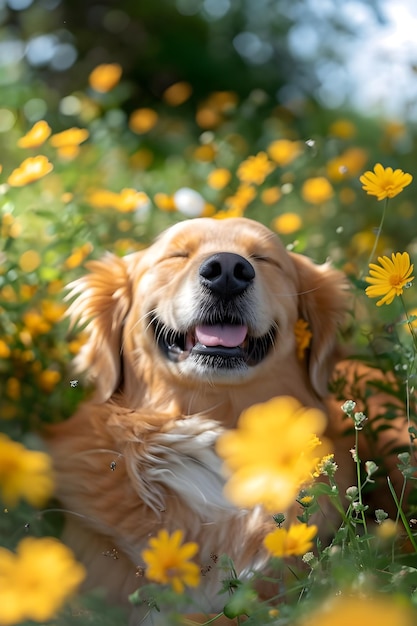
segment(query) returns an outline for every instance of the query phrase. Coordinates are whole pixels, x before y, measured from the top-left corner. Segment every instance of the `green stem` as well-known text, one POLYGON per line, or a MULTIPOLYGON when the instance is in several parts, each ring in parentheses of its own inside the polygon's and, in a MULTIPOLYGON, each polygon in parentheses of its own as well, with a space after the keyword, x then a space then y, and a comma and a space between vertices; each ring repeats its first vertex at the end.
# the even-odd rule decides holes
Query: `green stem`
POLYGON ((410 321, 410 317, 407 310, 404 299, 402 294, 400 294, 399 297, 401 301, 404 312, 406 317, 407 323, 413 342, 415 353, 417 350, 417 337, 416 330, 413 325, 414 324, 410 321))
POLYGON ((364 529, 366 535, 367 533, 367 527, 365 513, 363 509, 362 488, 361 476, 360 469, 360 461, 358 449, 359 443, 359 432, 357 428, 355 428, 355 446, 356 468, 357 472, 358 494, 358 499, 361 511, 360 511, 362 522, 364 529))
MULTIPOLYGON (((330 502, 334 507, 341 517, 342 523, 348 530, 349 536, 352 542, 355 540, 355 533, 350 519, 351 515, 351 506, 350 504, 346 512, 342 504, 339 496, 337 497, 331 497, 330 502)), ((336 482, 329 476, 329 482, 331 487, 337 487, 336 482)))
POLYGON ((377 231, 375 240, 374 245, 368 260, 368 266, 372 261, 376 251, 383 226, 389 199, 387 196, 384 203, 383 210, 379 226, 377 231))
POLYGON ((417 545, 414 537, 409 526, 407 519, 398 500, 397 496, 391 481, 389 477, 387 477, 388 485, 400 516, 405 530, 410 541, 413 547, 415 552, 417 552, 417 545))

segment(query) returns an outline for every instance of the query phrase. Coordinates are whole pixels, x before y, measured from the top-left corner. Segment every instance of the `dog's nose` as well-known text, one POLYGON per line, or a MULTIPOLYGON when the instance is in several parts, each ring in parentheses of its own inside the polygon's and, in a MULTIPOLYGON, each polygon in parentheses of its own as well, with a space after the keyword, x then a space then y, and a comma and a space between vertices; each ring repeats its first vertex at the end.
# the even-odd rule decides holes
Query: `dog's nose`
POLYGON ((213 292, 219 295, 226 296, 230 295, 234 296, 243 293, 249 286, 255 277, 255 270, 249 261, 238 254, 226 252, 221 252, 213 255, 206 259, 201 265, 199 271, 201 284, 208 288, 213 292))

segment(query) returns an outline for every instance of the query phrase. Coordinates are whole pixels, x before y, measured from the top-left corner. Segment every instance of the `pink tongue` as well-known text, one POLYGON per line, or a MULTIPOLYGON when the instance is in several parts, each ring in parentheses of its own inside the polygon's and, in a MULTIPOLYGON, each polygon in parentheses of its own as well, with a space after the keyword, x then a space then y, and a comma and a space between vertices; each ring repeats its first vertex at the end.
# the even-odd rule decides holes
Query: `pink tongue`
POLYGON ((207 325, 197 326, 195 330, 196 338, 198 342, 207 347, 214 346, 237 347, 245 340, 247 333, 247 327, 244 325, 207 325))

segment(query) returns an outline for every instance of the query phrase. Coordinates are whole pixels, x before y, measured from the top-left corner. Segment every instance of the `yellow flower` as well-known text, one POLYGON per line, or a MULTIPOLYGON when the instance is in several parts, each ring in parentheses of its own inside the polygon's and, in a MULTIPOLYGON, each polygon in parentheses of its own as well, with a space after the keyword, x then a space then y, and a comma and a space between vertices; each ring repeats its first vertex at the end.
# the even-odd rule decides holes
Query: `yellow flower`
POLYGON ((398 525, 395 521, 390 519, 386 519, 379 524, 375 529, 375 533, 378 538, 383 541, 388 541, 392 540, 396 538, 398 534, 398 525))
POLYGON ((36 181, 45 176, 52 171, 53 167, 46 156, 41 155, 34 157, 29 157, 22 162, 19 167, 12 171, 7 181, 10 186, 15 187, 21 187, 36 181))
POLYGON ((5 341, 1 339, 0 340, 0 357, 1 359, 5 359, 9 357, 11 353, 11 351, 9 347, 5 341))
POLYGON ((148 132, 157 124, 158 120, 158 116, 157 112, 152 109, 148 108, 139 108, 132 112, 129 119, 129 128, 134 132, 138 134, 142 134, 148 132))
POLYGON ((279 558, 302 555, 309 551, 313 545, 312 539, 317 533, 317 526, 313 525, 309 527, 304 523, 292 524, 288 530, 281 528, 277 528, 273 531, 267 534, 264 539, 264 545, 272 556, 279 558))
POLYGON ((19 542, 16 554, 4 548, 0 548, 0 623, 4 626, 10 626, 31 620, 38 622, 48 621, 53 618, 68 597, 74 593, 85 577, 85 570, 83 566, 75 561, 74 556, 70 549, 55 538, 36 538, 28 537, 19 542))
POLYGON ((124 213, 128 212, 132 212, 145 207, 149 204, 149 198, 144 192, 135 190, 136 189, 124 188, 120 193, 115 196, 115 202, 114 207, 119 211, 124 213))
POLYGON ((109 64, 102 64, 96 67, 90 74, 88 80, 90 85, 96 92, 105 93, 111 91, 119 82, 122 75, 122 69, 120 65, 116 63, 109 64))
POLYGON ((98 189, 92 191, 88 193, 87 198, 87 202, 96 208, 107 208, 114 207, 117 198, 117 194, 112 191, 104 189, 98 189))
POLYGON ((229 91, 219 91, 211 94, 205 101, 200 104, 196 114, 196 121, 199 126, 206 129, 217 127, 224 119, 224 115, 230 113, 236 108, 238 101, 238 97, 236 93, 229 91))
POLYGON ((165 529, 161 529, 156 537, 152 537, 149 541, 149 548, 144 550, 141 555, 146 565, 146 575, 149 580, 163 584, 170 584, 175 592, 179 593, 183 593, 185 585, 196 587, 200 581, 200 569, 198 565, 189 561, 198 551, 198 545, 193 542, 186 543, 181 545, 183 538, 183 531, 177 530, 170 536, 165 529))
POLYGON ((165 193, 159 192, 155 194, 154 199, 155 204, 159 209, 164 211, 171 212, 176 211, 176 206, 172 195, 169 195, 165 193))
POLYGON ((311 340, 313 335, 309 328, 308 322, 303 319, 299 319, 296 323, 294 328, 294 332, 296 341, 297 351, 297 355, 300 360, 304 359, 305 350, 310 346, 311 340))
POLYGON ((280 200, 282 196, 282 192, 278 186, 274 186, 263 190, 261 194, 261 199, 263 203, 269 206, 275 204, 280 200))
POLYGON ((320 176, 318 177, 310 178, 305 181, 301 189, 301 194, 304 200, 312 204, 321 204, 330 199, 333 195, 333 189, 329 181, 324 177, 320 176))
POLYGON ((360 148, 353 147, 348 149, 340 155, 330 160, 327 164, 327 174, 331 180, 338 182, 358 175, 365 165, 368 158, 368 155, 366 151, 360 148))
POLYGON ((41 263, 41 257, 36 250, 28 250, 22 254, 19 259, 18 263, 23 272, 28 273, 35 271, 39 267, 41 263))
POLYGON ((51 134, 51 129, 47 122, 42 120, 34 124, 34 125, 29 132, 18 140, 17 145, 22 148, 37 148, 41 146, 51 134))
POLYGON ((66 259, 64 264, 65 268, 69 269, 73 269, 79 266, 91 252, 93 249, 92 243, 88 242, 74 249, 73 248, 71 255, 66 259))
POLYGON ((87 338, 86 334, 81 333, 76 336, 76 338, 69 342, 68 343, 68 349, 70 353, 74 355, 78 353, 86 342, 87 338))
POLYGON ((69 146, 79 145, 88 139, 89 135, 89 131, 87 129, 83 129, 74 127, 56 134, 55 134, 50 138, 50 142, 53 147, 58 148, 69 146))
POLYGON ((407 133, 407 129, 406 125, 402 122, 394 121, 388 121, 385 125, 385 132, 388 137, 392 139, 397 140, 403 137, 407 133))
POLYGON ((50 457, 42 452, 28 450, 21 444, 12 440, 4 434, 0 434, 0 491, 2 499, 6 505, 12 507, 16 505, 20 499, 24 499, 34 506, 41 506, 52 494, 54 487, 50 457))
POLYGON ((196 148, 193 153, 193 157, 198 160, 205 162, 209 162, 213 161, 216 154, 216 147, 211 143, 208 143, 201 145, 196 148))
POLYGON ((55 323, 62 319, 67 307, 63 303, 51 300, 42 300, 41 305, 42 315, 48 322, 55 323))
POLYGON ((392 198, 402 192, 404 188, 412 182, 412 178, 411 174, 405 173, 400 169, 393 170, 391 167, 385 168, 379 163, 374 166, 374 171, 367 171, 360 177, 360 181, 364 190, 370 195, 374 195, 380 200, 387 198, 392 198))
POLYGON ((410 258, 408 253, 392 253, 391 259, 386 256, 378 257, 379 265, 372 263, 368 266, 370 275, 364 279, 371 285, 365 290, 368 297, 375 298, 383 296, 376 304, 379 306, 392 303, 395 297, 402 295, 404 287, 414 280, 412 274, 414 267, 410 262, 410 258))
POLYGON ((11 213, 4 213, 1 219, 0 234, 1 237, 5 238, 9 237, 13 238, 17 238, 20 234, 22 229, 21 224, 13 217, 11 213))
POLYGON ((210 187, 216 190, 221 190, 230 182, 231 178, 231 174, 229 170, 225 168, 218 168, 212 171, 211 171, 207 178, 207 182, 210 187))
POLYGON ((171 85, 163 92, 162 96, 164 100, 168 105, 173 106, 178 106, 182 104, 187 100, 188 100, 192 93, 192 87, 189 83, 184 81, 180 81, 171 85))
POLYGON ((47 369, 39 373, 38 378, 38 383, 40 388, 46 393, 51 393, 61 378, 60 373, 55 370, 47 369))
POLYGON ((392 596, 388 597, 382 595, 367 597, 357 594, 349 596, 341 595, 330 599, 326 602, 321 601, 320 606, 315 612, 309 609, 305 617, 296 622, 295 626, 343 626, 351 626, 355 624, 359 626, 414 626, 417 622, 417 615, 410 605, 403 598, 392 596))
POLYGON ((248 184, 254 184, 258 185, 262 184, 267 176, 274 170, 275 166, 268 158, 267 154, 264 152, 260 152, 255 156, 250 156, 240 164, 237 170, 237 176, 241 182, 248 184))
POLYGON ((31 300, 37 291, 38 287, 37 285, 33 285, 23 284, 20 288, 20 296, 25 300, 31 300))
POLYGON ((18 298, 16 293, 12 286, 10 284, 6 284, 0 291, 0 297, 1 299, 6 301, 7 302, 17 302, 18 298))
POLYGON ((291 234, 297 231, 301 228, 302 224, 301 218, 298 214, 291 212, 287 212, 280 215, 272 221, 272 226, 276 231, 276 232, 282 235, 286 235, 291 234))
POLYGON ((347 119, 342 118, 337 120, 332 123, 329 129, 329 133, 334 136, 343 139, 350 139, 355 136, 357 131, 356 127, 353 122, 347 119))
POLYGON ((337 471, 338 467, 334 460, 334 454, 328 454, 323 457, 319 462, 316 467, 314 474, 313 472, 314 477, 319 477, 320 475, 333 477, 337 471))
POLYGON ((304 495, 297 500, 303 507, 308 508, 314 501, 315 500, 314 496, 310 495, 304 495))
POLYGON ((233 216, 241 216, 246 208, 252 201, 256 195, 256 191, 253 186, 247 185, 240 185, 237 189, 234 195, 230 196, 225 199, 225 203, 230 212, 233 212, 233 216))
POLYGON ((369 230, 356 232, 350 240, 350 246, 353 252, 352 256, 364 255, 365 253, 369 256, 370 252, 381 254, 386 249, 389 244, 389 240, 382 234, 377 241, 377 246, 375 251, 373 250, 375 243, 375 235, 369 230))
POLYGON ((218 439, 217 450, 225 462, 225 468, 231 474, 225 488, 225 493, 230 500, 241 507, 251 507, 262 503, 267 510, 273 512, 285 510, 295 499, 302 485, 312 481, 312 474, 320 458, 328 452, 328 444, 320 442, 314 434, 321 434, 324 430, 326 423, 325 415, 317 409, 306 409, 294 398, 284 396, 271 399, 266 403, 254 405, 242 413, 236 429, 225 433, 218 439))
POLYGON ((52 328, 49 322, 45 320, 43 316, 35 310, 30 310, 22 315, 22 320, 27 331, 33 336, 40 334, 44 334, 48 332, 52 328))
POLYGON ((93 191, 88 194, 87 201, 93 206, 97 208, 110 208, 115 209, 123 213, 133 212, 148 205, 150 201, 148 196, 143 192, 130 188, 126 188, 117 193, 107 190, 97 190, 93 191))
POLYGON ((79 152, 79 145, 88 139, 89 135, 89 130, 74 127, 53 135, 50 137, 50 144, 57 149, 60 156, 67 159, 73 159, 79 152))
POLYGON ((274 162, 281 167, 284 167, 288 165, 300 155, 302 151, 302 143, 298 141, 293 141, 286 139, 279 139, 270 144, 267 149, 269 155, 274 162))
MULTIPOLYGON (((16 401, 20 398, 21 390, 21 384, 19 380, 15 377, 11 377, 7 379, 6 386, 6 395, 11 399, 16 401)), ((15 356, 15 354, 12 355, 15 356)))

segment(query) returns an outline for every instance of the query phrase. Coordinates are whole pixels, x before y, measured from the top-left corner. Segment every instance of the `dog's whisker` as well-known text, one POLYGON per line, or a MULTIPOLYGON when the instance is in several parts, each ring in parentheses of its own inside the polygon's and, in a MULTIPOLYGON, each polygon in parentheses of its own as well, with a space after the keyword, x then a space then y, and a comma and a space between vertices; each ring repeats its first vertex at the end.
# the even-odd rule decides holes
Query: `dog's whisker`
POLYGON ((150 318, 145 328, 145 332, 147 332, 152 324, 154 319, 156 318, 156 310, 147 312, 140 316, 138 320, 136 320, 132 327, 129 330, 123 338, 120 351, 121 355, 123 352, 125 343, 127 339, 135 330, 142 322, 142 321, 148 317, 150 318))
POLYGON ((75 458, 81 457, 92 454, 110 454, 115 457, 119 459, 119 458, 123 458, 124 454, 115 450, 102 448, 98 448, 96 449, 92 449, 86 450, 79 452, 74 453, 73 456, 75 458))

